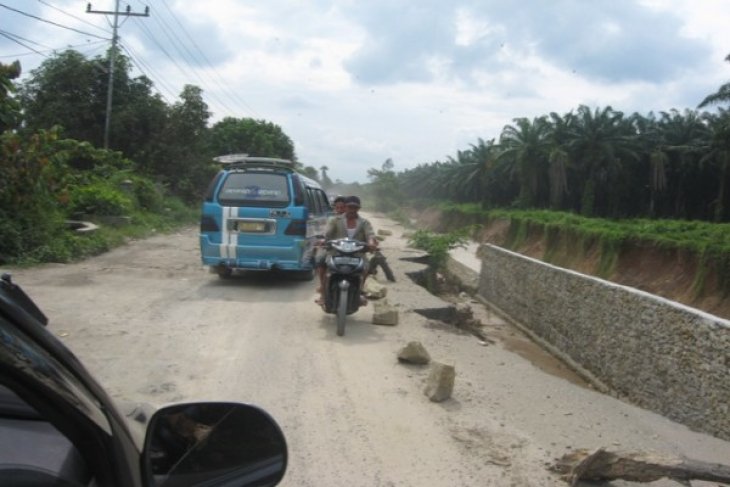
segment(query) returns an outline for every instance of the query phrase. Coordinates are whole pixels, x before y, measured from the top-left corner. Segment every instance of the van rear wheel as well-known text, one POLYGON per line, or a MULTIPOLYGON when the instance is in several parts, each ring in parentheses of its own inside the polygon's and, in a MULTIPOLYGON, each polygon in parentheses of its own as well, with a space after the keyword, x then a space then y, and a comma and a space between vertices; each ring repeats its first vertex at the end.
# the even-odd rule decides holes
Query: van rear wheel
POLYGON ((218 267, 216 270, 217 273, 220 279, 229 279, 231 278, 233 274, 233 270, 229 267, 218 267))

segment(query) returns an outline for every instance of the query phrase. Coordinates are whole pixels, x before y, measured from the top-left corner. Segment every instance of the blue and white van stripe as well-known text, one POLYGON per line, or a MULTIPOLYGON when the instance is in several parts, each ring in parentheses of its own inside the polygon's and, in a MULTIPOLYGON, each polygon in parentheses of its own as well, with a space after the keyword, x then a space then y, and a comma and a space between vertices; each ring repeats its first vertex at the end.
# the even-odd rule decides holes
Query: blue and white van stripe
POLYGON ((221 235, 220 256, 221 258, 230 259, 236 259, 236 255, 238 234, 230 231, 230 227, 228 220, 232 218, 236 218, 238 209, 237 207, 222 207, 221 235))

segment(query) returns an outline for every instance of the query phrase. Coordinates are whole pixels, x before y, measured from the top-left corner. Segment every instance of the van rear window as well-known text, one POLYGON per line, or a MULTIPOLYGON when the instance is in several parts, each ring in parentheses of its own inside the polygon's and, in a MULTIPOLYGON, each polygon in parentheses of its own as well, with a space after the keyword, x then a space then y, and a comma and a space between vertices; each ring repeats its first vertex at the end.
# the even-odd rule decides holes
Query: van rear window
POLYGON ((287 175, 276 173, 247 173, 230 173, 226 179, 218 195, 219 202, 225 206, 246 206, 285 207, 289 204, 290 198, 287 175))

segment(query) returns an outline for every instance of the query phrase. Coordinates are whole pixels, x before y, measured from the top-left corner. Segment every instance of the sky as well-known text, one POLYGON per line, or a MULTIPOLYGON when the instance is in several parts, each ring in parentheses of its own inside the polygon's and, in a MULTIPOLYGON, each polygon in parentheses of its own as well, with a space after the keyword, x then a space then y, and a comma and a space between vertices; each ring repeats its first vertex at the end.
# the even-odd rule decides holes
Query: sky
MULTIPOLYGON (((420 164, 443 161, 483 139, 499 138, 502 128, 516 118, 568 113, 582 104, 594 108, 610 106, 627 114, 691 109, 730 78, 730 0, 330 0, 218 0, 211 2, 184 0, 120 1, 120 9, 142 14, 148 5, 150 17, 120 17, 119 40, 134 65, 132 75, 147 75, 168 103, 174 103, 186 83, 201 87, 212 114, 211 124, 226 117, 263 119, 278 124, 293 141, 298 159, 307 166, 328 166, 330 179, 366 182, 368 168, 378 168, 390 157, 397 172, 420 164)), ((0 63, 21 62, 24 79, 52 53, 71 47, 89 56, 103 55, 111 37, 112 16, 88 13, 86 0, 0 0, 0 63)), ((115 10, 115 0, 92 0, 91 10, 115 10)))

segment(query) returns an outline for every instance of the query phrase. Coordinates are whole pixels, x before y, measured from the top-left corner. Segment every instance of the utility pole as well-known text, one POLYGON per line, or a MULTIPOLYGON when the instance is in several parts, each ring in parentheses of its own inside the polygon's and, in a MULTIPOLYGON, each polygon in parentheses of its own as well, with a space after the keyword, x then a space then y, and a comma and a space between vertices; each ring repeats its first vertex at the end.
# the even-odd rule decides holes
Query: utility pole
POLYGON ((114 71, 116 57, 118 37, 117 32, 119 26, 118 21, 120 15, 127 17, 137 16, 140 17, 149 17, 149 7, 145 7, 144 13, 135 13, 131 11, 131 7, 128 5, 125 11, 119 11, 119 0, 115 0, 115 7, 114 11, 108 11, 92 10, 91 3, 88 3, 86 12, 96 14, 113 15, 113 21, 112 25, 113 29, 112 45, 109 57, 109 73, 104 134, 104 148, 109 149, 109 141, 112 106, 113 91, 114 71))

